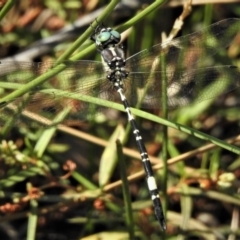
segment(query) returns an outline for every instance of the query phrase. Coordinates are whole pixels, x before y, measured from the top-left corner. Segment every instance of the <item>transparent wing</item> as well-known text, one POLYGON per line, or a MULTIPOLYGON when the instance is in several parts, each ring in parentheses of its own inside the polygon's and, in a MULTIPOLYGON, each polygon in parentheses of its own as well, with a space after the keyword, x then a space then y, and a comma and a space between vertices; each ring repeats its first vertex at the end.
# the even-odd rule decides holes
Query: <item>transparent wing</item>
POLYGON ((149 49, 140 52, 134 55, 127 59, 127 68, 132 72, 149 72, 151 69, 156 70, 165 70, 169 72, 174 71, 177 69, 182 71, 194 68, 200 67, 211 66, 213 60, 208 58, 220 52, 222 48, 223 49, 227 47, 231 44, 233 40, 235 35, 240 31, 240 19, 226 19, 211 25, 197 32, 165 42, 161 44, 158 44, 149 49), (161 58, 165 58, 167 64, 165 69, 161 69, 161 58))
MULTIPOLYGON (((230 82, 232 86, 226 87, 223 93, 239 86, 239 69, 227 66, 214 68, 208 68, 212 66, 226 63, 226 53, 224 56, 224 49, 228 47, 232 42, 237 33, 240 32, 240 19, 225 19, 199 31, 179 38, 156 45, 149 49, 140 52, 127 59, 126 64, 126 68, 130 73, 126 83, 126 91, 129 101, 132 106, 136 106, 137 102, 144 98, 143 103, 146 108, 159 109, 161 106, 161 93, 162 89, 161 84, 164 75, 166 75, 168 90, 168 104, 170 108, 189 104, 194 98, 203 91, 205 87, 216 82, 221 83, 230 82)), ((200 98, 203 100, 218 96, 214 90, 212 93, 207 92, 200 98)), ((222 88, 222 85, 216 86, 216 89, 222 88)))
MULTIPOLYGON (((16 125, 22 123, 29 125, 34 120, 25 116, 30 112, 32 117, 34 115, 36 120, 40 120, 40 116, 44 117, 49 120, 53 120, 57 114, 67 108, 69 109, 69 113, 65 120, 80 120, 93 119, 97 113, 104 111, 94 104, 89 103, 85 101, 80 101, 76 98, 83 95, 86 97, 94 97, 100 100, 105 99, 112 101, 117 101, 119 98, 108 81, 101 62, 87 61, 78 61, 74 62, 64 62, 66 68, 57 75, 49 79, 45 83, 33 87, 30 92, 18 98, 14 99, 0 108, 0 126, 11 122, 12 118, 16 125)), ((17 89, 22 87, 30 81, 46 72, 48 70, 53 67, 54 63, 49 62, 45 63, 15 62, 1 62, 0 67, 0 98, 12 92, 17 89)), ((42 125, 48 125, 47 122, 42 125)))
POLYGON ((168 99, 168 105, 169 109, 189 105, 194 99, 195 103, 210 99, 240 87, 240 69, 234 66, 221 66, 217 67, 213 67, 188 70, 188 71, 162 72, 155 72, 151 74, 147 73, 131 73, 126 83, 131 87, 126 87, 126 96, 127 94, 131 106, 136 106, 140 103, 143 108, 150 109, 160 109, 162 101, 162 90, 161 79, 165 74, 168 85, 167 91, 168 99), (145 88, 139 88, 139 85, 142 85, 145 84, 145 88))

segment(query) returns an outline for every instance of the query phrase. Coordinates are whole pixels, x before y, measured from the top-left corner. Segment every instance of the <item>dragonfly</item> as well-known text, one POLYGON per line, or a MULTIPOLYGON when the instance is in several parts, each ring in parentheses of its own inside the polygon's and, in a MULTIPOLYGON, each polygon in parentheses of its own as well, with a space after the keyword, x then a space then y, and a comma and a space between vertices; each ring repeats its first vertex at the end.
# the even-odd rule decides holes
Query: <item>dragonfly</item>
POLYGON ((155 214, 162 230, 166 230, 166 223, 156 182, 146 148, 135 120, 129 107, 140 107, 149 111, 162 109, 162 78, 166 78, 167 88, 167 106, 171 109, 189 105, 193 99, 197 102, 216 97, 220 94, 224 94, 240 86, 240 69, 233 65, 222 65, 216 66, 216 62, 220 62, 227 57, 221 57, 221 50, 230 46, 235 36, 240 30, 240 19, 230 18, 211 25, 197 32, 155 45, 125 59, 124 48, 121 43, 121 37, 120 33, 101 24, 96 27, 91 35, 91 39, 100 53, 102 61, 66 61, 59 65, 52 62, 35 63, 31 62, 10 62, 0 61, 0 126, 23 125, 34 126, 35 122, 39 126, 48 127, 60 123, 54 120, 56 115, 67 109, 67 114, 61 122, 72 120, 93 120, 100 114, 104 114, 107 108, 111 108, 111 102, 121 102, 128 117, 139 151, 146 176, 147 184, 153 204, 155 214), (55 70, 54 74, 49 74, 48 78, 35 85, 35 78, 40 79, 42 75, 55 70), (214 84, 214 91, 208 89, 214 84), (92 97, 99 101, 92 103, 92 97), (165 64, 161 64, 164 59, 165 64))

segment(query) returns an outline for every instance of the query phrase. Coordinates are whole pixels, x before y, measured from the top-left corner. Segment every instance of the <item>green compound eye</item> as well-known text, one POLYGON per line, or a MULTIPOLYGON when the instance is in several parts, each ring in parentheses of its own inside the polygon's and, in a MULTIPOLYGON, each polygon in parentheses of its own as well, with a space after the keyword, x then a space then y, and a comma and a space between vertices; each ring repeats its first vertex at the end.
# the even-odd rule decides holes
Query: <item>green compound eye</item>
POLYGON ((114 38, 121 39, 121 37, 120 33, 114 30, 113 30, 110 32, 113 37, 114 35, 114 38))
POLYGON ((104 33, 100 33, 97 37, 96 40, 99 42, 104 42, 109 40, 111 35, 110 32, 102 32, 104 33))

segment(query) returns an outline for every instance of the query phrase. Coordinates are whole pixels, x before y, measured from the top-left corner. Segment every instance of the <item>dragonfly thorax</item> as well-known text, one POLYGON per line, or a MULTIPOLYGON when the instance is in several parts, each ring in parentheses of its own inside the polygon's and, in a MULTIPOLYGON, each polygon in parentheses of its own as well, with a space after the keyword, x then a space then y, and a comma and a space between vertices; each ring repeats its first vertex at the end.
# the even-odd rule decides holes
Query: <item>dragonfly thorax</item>
POLYGON ((110 47, 105 49, 101 51, 102 61, 104 65, 106 73, 107 73, 107 77, 112 83, 121 82, 127 78, 128 74, 128 73, 125 68, 125 62, 124 53, 122 48, 118 46, 114 46, 116 47, 110 47))
POLYGON ((116 47, 110 47, 105 49, 101 51, 102 60, 112 69, 114 69, 118 67, 125 67, 125 58, 124 53, 122 48, 118 46, 114 46, 116 47))

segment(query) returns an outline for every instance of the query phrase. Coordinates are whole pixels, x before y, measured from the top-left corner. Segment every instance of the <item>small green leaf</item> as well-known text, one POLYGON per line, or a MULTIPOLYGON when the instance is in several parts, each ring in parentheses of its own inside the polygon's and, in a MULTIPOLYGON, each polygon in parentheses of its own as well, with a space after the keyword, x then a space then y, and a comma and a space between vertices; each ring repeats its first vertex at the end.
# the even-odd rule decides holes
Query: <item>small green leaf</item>
POLYGON ((116 155, 116 141, 118 138, 121 142, 122 141, 124 134, 124 130, 122 126, 123 125, 118 125, 114 132, 109 140, 108 144, 105 149, 101 157, 100 163, 99 176, 99 185, 102 186, 106 185, 111 177, 116 165, 117 160, 116 155))

